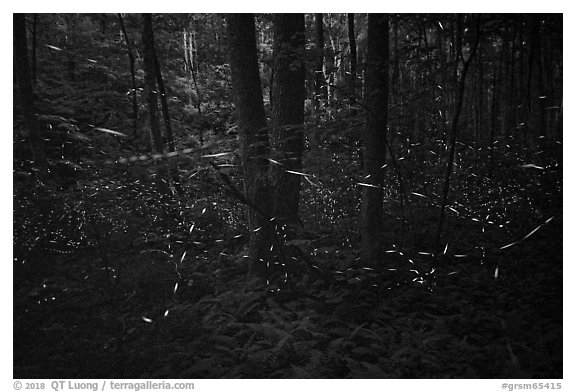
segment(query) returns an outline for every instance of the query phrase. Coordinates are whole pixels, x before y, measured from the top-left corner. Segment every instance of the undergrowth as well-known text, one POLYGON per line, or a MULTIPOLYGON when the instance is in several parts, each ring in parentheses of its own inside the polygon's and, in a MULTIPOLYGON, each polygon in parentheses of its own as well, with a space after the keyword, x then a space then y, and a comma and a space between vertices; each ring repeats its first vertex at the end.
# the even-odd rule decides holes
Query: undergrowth
POLYGON ((269 283, 247 278, 247 232, 244 206, 235 196, 229 184, 242 188, 237 169, 225 172, 231 182, 225 184, 216 169, 233 167, 234 155, 235 139, 215 139, 202 153, 164 161, 112 166, 97 160, 110 157, 118 146, 99 145, 100 155, 84 156, 95 147, 69 137, 69 131, 54 131, 53 143, 72 143, 68 157, 50 157, 51 173, 40 178, 25 159, 15 160, 14 189, 14 378, 23 378, 435 378, 562 378, 562 230, 561 169, 554 146, 544 146, 536 161, 527 161, 520 146, 500 147, 492 172, 471 149, 460 148, 442 251, 434 257, 433 240, 438 214, 438 179, 428 171, 411 173, 414 162, 401 164, 416 157, 432 165, 443 150, 443 145, 413 146, 402 141, 394 153, 398 166, 387 171, 385 257, 377 268, 363 266, 358 256, 357 217, 360 203, 358 142, 354 139, 355 124, 347 131, 334 131, 326 124, 328 135, 305 159, 301 212, 302 224, 297 237, 286 245, 295 263, 283 277, 269 283), (160 191, 162 165, 177 166, 185 194, 160 191))

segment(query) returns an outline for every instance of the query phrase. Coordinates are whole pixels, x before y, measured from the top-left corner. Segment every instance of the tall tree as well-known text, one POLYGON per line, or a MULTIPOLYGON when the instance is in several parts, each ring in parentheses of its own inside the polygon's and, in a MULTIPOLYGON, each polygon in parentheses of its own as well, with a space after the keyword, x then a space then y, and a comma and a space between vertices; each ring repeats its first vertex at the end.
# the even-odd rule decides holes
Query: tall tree
MULTIPOLYGON (((166 90, 163 77, 162 78, 161 68, 154 40, 153 29, 151 29, 151 46, 150 50, 154 60, 154 67, 156 79, 160 96, 161 107, 165 128, 167 145, 170 152, 175 152, 174 140, 168 104, 166 90)), ((183 191, 181 186, 177 168, 173 167, 171 170, 171 175, 175 188, 180 195, 183 195, 183 191)))
POLYGON ((144 92, 148 110, 150 133, 150 142, 152 152, 159 153, 163 153, 163 146, 158 115, 158 103, 156 87, 156 82, 157 78, 154 51, 154 40, 151 14, 142 14, 143 30, 142 34, 144 69, 144 92))
POLYGON ((529 21, 529 26, 530 30, 529 37, 530 41, 529 70, 530 95, 529 100, 529 130, 531 139, 538 138, 547 135, 546 126, 546 114, 545 103, 548 98, 544 93, 543 88, 543 76, 541 52, 541 16, 535 14, 530 16, 529 21))
POLYGON ((510 103, 507 100, 508 95, 506 94, 508 78, 506 78, 506 70, 508 66, 507 56, 508 52, 507 46, 508 36, 508 27, 506 25, 499 57, 498 67, 493 70, 492 86, 491 109, 490 135, 489 144, 489 175, 493 175, 494 163, 494 157, 496 130, 496 123, 498 112, 497 107, 500 106, 502 135, 507 135, 508 124, 507 123, 510 103), (502 86, 502 91, 497 87, 502 86))
POLYGON ((384 170, 386 151, 387 121, 388 117, 389 69, 389 16, 385 14, 368 14, 368 27, 366 89, 367 124, 364 135, 364 171, 361 216, 361 256, 367 264, 375 264, 380 261, 382 252, 383 216, 383 198, 384 170))
POLYGON ((28 137, 30 142, 32 158, 37 165, 41 167, 46 167, 46 157, 44 147, 44 143, 40 133, 38 122, 36 118, 33 89, 28 58, 28 53, 26 33, 26 25, 25 14, 13 14, 13 29, 14 49, 15 73, 17 77, 19 90, 21 108, 26 131, 24 136, 28 137))
POLYGON ((484 127, 484 112, 483 108, 485 107, 484 102, 484 71, 483 52, 483 44, 480 40, 477 51, 478 61, 476 62, 475 85, 475 93, 473 97, 472 104, 474 108, 473 116, 474 122, 474 137, 476 146, 475 151, 477 157, 478 155, 478 151, 483 147, 484 139, 483 135, 481 131, 484 127))
POLYGON ((131 93, 132 100, 131 101, 132 106, 133 126, 133 136, 136 137, 138 136, 138 112, 137 93, 136 80, 135 63, 135 59, 132 45, 127 32, 122 15, 123 14, 118 14, 119 21, 126 46, 127 53, 129 60, 131 79, 132 90, 131 93))
POLYGON ((314 93, 314 103, 315 109, 319 108, 321 99, 326 97, 326 82, 323 68, 324 66, 324 31, 323 14, 318 12, 315 16, 315 30, 316 56, 314 72, 315 72, 314 93))
POLYGON ((305 74, 305 26, 303 14, 277 14, 274 20, 274 78, 272 88, 273 104, 272 141, 274 159, 281 164, 272 166, 273 173, 271 177, 274 189, 274 215, 281 225, 295 225, 298 221, 298 212, 300 199, 301 175, 295 173, 301 172, 304 143, 303 130, 304 126, 305 74))
MULTIPOLYGON (((350 81, 349 86, 351 99, 350 100, 351 104, 354 105, 356 101, 356 95, 357 73, 357 49, 356 45, 355 24, 355 18, 353 13, 348 13, 347 17, 348 27, 348 33, 350 52, 350 81)), ((352 114, 354 115, 357 113, 353 110, 352 114)))
POLYGON ((450 178, 453 171, 456 143, 459 132, 459 121, 462 110, 464 99, 464 94, 466 82, 466 78, 470 64, 473 59, 478 47, 480 40, 480 20, 476 19, 475 39, 467 59, 465 59, 462 51, 463 47, 463 38, 462 15, 457 15, 455 25, 455 41, 453 46, 455 47, 454 60, 455 74, 455 84, 457 88, 455 101, 455 105, 449 137, 449 152, 442 190, 442 199, 440 209, 440 213, 436 235, 436 242, 437 250, 440 250, 442 230, 445 218, 445 213, 448 197, 450 185, 450 178))
POLYGON ((167 100, 166 95, 166 89, 164 84, 164 80, 162 76, 161 68, 157 53, 154 42, 154 38, 152 34, 152 54, 154 58, 154 64, 156 80, 160 96, 161 108, 163 116, 165 126, 167 145, 168 143, 168 150, 172 152, 175 150, 174 145, 174 141, 171 122, 169 113, 169 109, 167 100))
POLYGON ((254 18, 253 14, 232 14, 227 16, 227 23, 233 92, 238 127, 241 143, 241 157, 244 175, 245 196, 248 206, 248 212, 250 236, 250 266, 249 271, 251 276, 264 276, 266 272, 266 264, 269 260, 270 249, 272 245, 272 232, 270 220, 272 207, 271 198, 271 190, 268 179, 269 163, 268 159, 270 150, 257 57, 256 36, 254 18))
MULTIPOLYGON (((192 80, 194 87, 195 95, 190 91, 190 103, 195 106, 199 116, 202 115, 203 94, 198 82, 199 74, 198 44, 197 39, 198 21, 193 14, 187 28, 184 28, 183 36, 184 40, 184 47, 185 67, 192 80)), ((203 145, 203 130, 200 128, 200 144, 203 145)))
MULTIPOLYGON (((510 115, 509 117, 511 103, 509 99, 511 87, 511 80, 510 76, 512 72, 513 64, 513 59, 510 58, 509 48, 510 44, 510 29, 507 24, 504 29, 504 32, 502 44, 500 52, 498 69, 492 74, 498 76, 493 78, 493 86, 492 113, 491 134, 491 139, 493 143, 495 131, 495 118, 498 111, 496 110, 495 101, 497 101, 496 84, 500 80, 501 82, 502 90, 499 102, 500 102, 499 108, 501 120, 500 127, 500 131, 502 135, 507 135, 510 124, 510 115)), ((492 153, 491 155, 491 161, 493 160, 492 153)), ((493 150, 491 147, 491 154, 493 150)))
POLYGON ((32 57, 31 61, 32 63, 32 80, 35 88, 37 81, 37 50, 38 20, 38 16, 35 12, 33 15, 32 36, 32 57))

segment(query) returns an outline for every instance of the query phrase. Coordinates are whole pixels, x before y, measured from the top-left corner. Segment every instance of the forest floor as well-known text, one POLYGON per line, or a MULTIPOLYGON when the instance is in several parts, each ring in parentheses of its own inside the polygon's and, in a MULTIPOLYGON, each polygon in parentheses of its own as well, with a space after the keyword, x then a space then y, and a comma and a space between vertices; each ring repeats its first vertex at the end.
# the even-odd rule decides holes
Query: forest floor
POLYGON ((247 279, 246 256, 246 230, 242 222, 244 206, 233 198, 210 166, 179 163, 185 197, 160 195, 147 175, 154 166, 117 168, 86 166, 70 185, 67 174, 39 179, 23 164, 15 163, 14 262, 14 378, 562 378, 562 176, 557 157, 540 155, 542 170, 502 161, 500 179, 463 170, 454 174, 454 197, 444 235, 446 246, 433 258, 432 241, 437 216, 431 182, 420 178, 409 190, 401 206, 396 188, 386 196, 386 257, 381 267, 363 267, 358 256, 357 222, 359 194, 354 154, 327 145, 306 157, 304 171, 312 175, 303 179, 302 228, 285 249, 295 264, 269 282, 247 279))

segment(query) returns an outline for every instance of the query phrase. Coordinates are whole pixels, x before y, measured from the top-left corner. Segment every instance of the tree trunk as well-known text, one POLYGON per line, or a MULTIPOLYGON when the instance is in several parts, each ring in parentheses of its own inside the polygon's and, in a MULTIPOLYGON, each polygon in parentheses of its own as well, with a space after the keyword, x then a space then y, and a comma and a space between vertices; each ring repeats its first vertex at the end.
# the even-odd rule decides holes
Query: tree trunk
MULTIPOLYGON (((152 31, 151 38, 152 42, 151 49, 154 60, 155 75, 159 90, 162 114, 164 120, 167 145, 170 152, 175 152, 174 140, 169 111, 165 86, 163 79, 159 60, 154 42, 153 29, 152 31)), ((184 194, 182 189, 177 167, 172 166, 170 170, 170 175, 173 181, 174 186, 180 196, 184 194)))
POLYGON ((314 107, 316 111, 320 106, 320 100, 326 98, 326 82, 323 69, 324 65, 324 39, 323 16, 322 12, 315 14, 315 26, 316 48, 315 73, 314 107))
POLYGON ((161 71, 161 69, 156 50, 154 45, 152 45, 152 49, 154 60, 156 79, 160 95, 161 108, 163 116, 165 127, 166 135, 166 139, 169 151, 173 152, 175 150, 174 145, 174 140, 170 118, 169 113, 169 109, 167 100, 166 95, 166 91, 161 71))
MULTIPOLYGON (((500 72, 501 62, 498 70, 493 70, 492 90, 491 103, 491 115, 490 136, 490 140, 489 144, 490 148, 489 153, 489 176, 491 177, 493 173, 494 166, 495 132, 497 116, 497 107, 499 102, 501 107, 503 99, 499 99, 498 88, 498 83, 500 76, 500 72)), ((503 52, 505 49, 503 46, 502 48, 503 52)))
POLYGON ((549 99, 544 96, 543 85, 543 77, 541 55, 540 24, 540 17, 536 14, 530 16, 530 38, 531 42, 530 53, 530 76, 531 80, 530 113, 530 127, 531 139, 541 140, 539 136, 547 136, 546 123, 546 116, 545 103, 549 99))
POLYGON ((37 80, 37 39, 38 19, 38 15, 33 13, 32 44, 32 60, 31 58, 32 66, 32 77, 33 87, 35 87, 37 80))
POLYGON ((301 172, 304 143, 303 130, 304 126, 305 72, 305 41, 304 14, 277 14, 274 23, 274 79, 272 87, 273 101, 273 119, 272 142, 274 159, 281 164, 272 166, 272 179, 274 190, 274 214, 281 226, 287 225, 295 225, 298 221, 298 213, 300 197, 301 180, 302 176, 286 171, 301 172))
POLYGON ((482 42, 480 42, 477 51, 478 60, 477 65, 477 88, 476 101, 474 103, 476 114, 475 134, 476 150, 477 154, 480 148, 484 148, 485 143, 484 138, 482 131, 484 128, 484 117, 483 113, 485 112, 484 107, 484 82, 483 51, 482 42))
POLYGON ((156 86, 156 69, 154 55, 154 41, 152 25, 152 18, 151 14, 142 14, 143 28, 142 39, 143 43, 144 73, 144 93, 148 109, 150 132, 150 142, 152 153, 163 153, 163 144, 161 136, 158 114, 158 104, 156 86))
POLYGON ((122 15, 118 14, 120 24, 122 33, 124 37, 126 45, 127 53, 129 59, 131 78, 132 91, 131 92, 132 101, 133 125, 133 136, 135 139, 138 135, 138 114, 137 91, 136 83, 135 66, 135 58, 133 52, 133 48, 129 39, 125 26, 122 15))
POLYGON ((524 23, 524 16, 523 14, 518 17, 519 52, 518 95, 517 110, 517 122, 516 126, 523 147, 530 145, 529 133, 526 125, 529 121, 528 119, 529 115, 530 79, 530 68, 527 69, 526 49, 525 51, 526 41, 524 23), (529 75, 525 75, 527 71, 529 75))
MULTIPOLYGON (((198 45, 196 37, 197 36, 196 31, 199 30, 197 21, 192 15, 192 19, 189 24, 190 29, 190 33, 188 36, 188 48, 189 74, 192 80, 196 94, 194 106, 196 107, 198 116, 202 117, 202 105, 203 99, 202 92, 198 84, 199 70, 198 50, 197 49, 198 45)), ((199 140, 201 147, 204 143, 204 129, 200 126, 198 130, 199 134, 199 140)))
POLYGON ((34 97, 28 58, 25 14, 13 14, 14 58, 16 67, 15 72, 18 82, 21 107, 24 123, 26 130, 23 136, 29 139, 31 150, 32 159, 40 168, 45 168, 47 164, 43 140, 40 134, 40 131, 35 112, 34 97))
POLYGON ((507 133, 508 125, 509 102, 507 100, 508 96, 507 89, 507 85, 508 79, 506 74, 508 67, 508 61, 507 57, 508 51, 508 27, 506 27, 500 52, 498 67, 493 70, 492 92, 491 109, 491 117, 489 151, 489 176, 492 176, 494 169, 494 155, 496 135, 496 128, 498 113, 500 113, 500 124, 501 134, 504 135, 507 133), (500 111, 495 109, 500 106, 500 111))
MULTIPOLYGON (((356 95, 357 73, 357 59, 356 40, 355 31, 354 14, 350 12, 347 16, 348 26, 348 32, 350 52, 350 79, 349 86, 350 102, 351 106, 354 106, 356 102, 356 95)), ((356 115, 356 110, 357 109, 353 108, 351 113, 353 116, 356 115)))
POLYGON ((244 175, 245 196, 248 204, 248 216, 250 236, 250 260, 249 275, 263 277, 266 273, 266 264, 269 260, 272 243, 272 229, 269 219, 271 215, 272 204, 271 191, 268 178, 268 159, 270 150, 257 57, 255 24, 253 14, 232 14, 227 16, 227 22, 234 102, 236 107, 236 114, 241 145, 241 157, 244 175))
POLYGON ((510 54, 510 68, 509 83, 508 106, 508 110, 507 121, 508 125, 506 129, 504 136, 508 136, 510 133, 512 128, 516 126, 516 96, 517 92, 516 81, 516 50, 517 46, 516 41, 516 28, 514 27, 512 31, 511 47, 510 54))
MULTIPOLYGON (((510 80, 510 72, 511 62, 509 58, 509 39, 510 31, 508 25, 505 28, 501 50, 498 71, 499 76, 498 79, 500 81, 502 93, 500 95, 500 134, 505 136, 508 132, 509 126, 510 100, 509 102, 510 80)), ((497 86, 493 84, 493 89, 495 90, 497 86)), ((495 117, 494 113, 492 117, 495 117)))
MULTIPOLYGON (((462 109, 464 98, 466 76, 471 62, 475 54, 478 47, 480 36, 480 28, 479 21, 477 21, 476 35, 475 40, 467 60, 462 59, 463 63, 463 67, 459 79, 456 75, 455 85, 457 86, 454 114, 452 120, 449 145, 450 149, 445 174, 444 182, 442 190, 442 199, 440 211, 439 221, 436 234, 436 255, 440 249, 442 230, 445 218, 445 211, 449 194, 450 178, 453 170, 456 142, 459 131, 458 124, 462 109)), ((460 62, 459 58, 462 57, 462 26, 461 15, 457 15, 457 20, 455 26, 456 32, 455 52, 455 75, 459 74, 457 71, 460 62)))
POLYGON ((385 163, 388 110, 389 74, 389 17, 385 14, 368 14, 368 44, 366 82, 366 101, 368 120, 363 143, 365 147, 363 187, 360 228, 361 232, 361 257, 366 265, 375 265, 381 261, 382 253, 383 217, 383 192, 384 172, 383 167, 385 163))

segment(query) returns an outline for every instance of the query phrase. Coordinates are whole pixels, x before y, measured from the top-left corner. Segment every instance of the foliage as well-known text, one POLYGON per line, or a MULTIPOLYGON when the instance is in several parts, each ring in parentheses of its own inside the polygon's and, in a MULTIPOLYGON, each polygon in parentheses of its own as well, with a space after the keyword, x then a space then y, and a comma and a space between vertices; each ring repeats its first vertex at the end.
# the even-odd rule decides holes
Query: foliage
MULTIPOLYGON (((451 16, 393 15, 397 41, 399 75, 392 87, 389 151, 384 190, 386 259, 378 266, 364 266, 358 256, 358 216, 361 188, 361 135, 366 123, 361 101, 354 112, 344 93, 307 116, 300 213, 301 223, 282 251, 285 263, 272 268, 268 281, 249 279, 247 274, 248 230, 242 180, 223 34, 216 15, 155 15, 155 26, 175 131, 177 153, 156 157, 148 155, 146 123, 138 122, 139 137, 132 137, 130 94, 142 94, 131 90, 128 66, 115 15, 43 15, 39 17, 38 78, 35 86, 49 169, 41 174, 29 158, 28 141, 22 137, 19 103, 15 102, 14 145, 14 378, 562 378, 562 138, 542 137, 531 143, 519 131, 497 132, 490 143, 487 115, 481 124, 482 140, 475 138, 471 104, 458 143, 442 250, 436 254, 434 239, 440 201, 441 174, 446 158, 450 66, 439 67, 441 51, 425 43, 421 31, 431 36, 439 24, 447 41, 451 16), (181 33, 192 25, 198 35, 198 90, 183 67, 181 33), (182 193, 177 188, 172 172, 178 172, 182 193)), ((497 16, 485 29, 495 44, 484 54, 487 68, 499 58, 505 17, 497 16)), ((339 45, 343 69, 347 56, 345 17, 332 13, 329 33, 339 45)), ((261 61, 271 56, 270 15, 260 15, 258 22, 261 61)), ((128 33, 139 46, 139 17, 126 15, 128 33)), ((365 39, 365 17, 358 15, 359 52, 365 39)))

